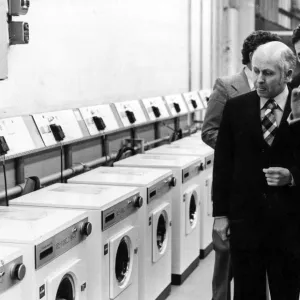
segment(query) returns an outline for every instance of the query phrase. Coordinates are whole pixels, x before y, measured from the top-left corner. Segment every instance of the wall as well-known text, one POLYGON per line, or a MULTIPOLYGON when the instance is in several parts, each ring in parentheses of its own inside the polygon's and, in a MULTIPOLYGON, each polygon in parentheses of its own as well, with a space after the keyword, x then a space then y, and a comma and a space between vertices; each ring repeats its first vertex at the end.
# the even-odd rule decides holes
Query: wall
POLYGON ((28 21, 30 28, 30 43, 26 45, 10 46, 8 58, 9 78, 5 81, 0 81, 0 117, 17 115, 117 101, 184 92, 188 90, 189 77, 188 60, 188 0, 84 0, 31 0, 30 10, 26 16, 15 18, 28 21))

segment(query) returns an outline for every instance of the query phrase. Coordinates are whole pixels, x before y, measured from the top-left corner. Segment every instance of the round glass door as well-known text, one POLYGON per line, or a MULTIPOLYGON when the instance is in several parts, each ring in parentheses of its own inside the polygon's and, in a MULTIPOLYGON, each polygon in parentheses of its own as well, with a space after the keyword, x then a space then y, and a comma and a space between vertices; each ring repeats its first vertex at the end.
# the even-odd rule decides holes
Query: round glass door
POLYGON ((75 288, 73 278, 68 274, 64 276, 59 285, 58 290, 56 296, 56 300, 74 300, 75 298, 75 288))
POLYGON ((119 285, 121 285, 124 283, 128 276, 130 268, 130 239, 126 236, 121 239, 121 240, 118 247, 116 256, 115 269, 115 274, 119 285))
POLYGON ((166 242, 167 234, 167 220, 166 215, 165 213, 161 213, 158 220, 157 227, 157 232, 156 236, 157 242, 157 246, 160 252, 161 252, 164 250, 166 242))
POLYGON ((196 200, 194 194, 191 195, 191 196, 189 208, 189 215, 190 225, 193 227, 195 225, 197 217, 197 211, 196 200))

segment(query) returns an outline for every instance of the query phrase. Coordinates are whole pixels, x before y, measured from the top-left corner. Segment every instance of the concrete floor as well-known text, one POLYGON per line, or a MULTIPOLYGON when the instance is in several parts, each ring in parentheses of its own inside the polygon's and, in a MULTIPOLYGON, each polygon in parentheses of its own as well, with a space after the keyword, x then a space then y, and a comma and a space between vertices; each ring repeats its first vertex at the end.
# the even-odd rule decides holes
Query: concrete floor
POLYGON ((204 260, 200 260, 200 262, 198 266, 190 276, 186 280, 181 286, 172 286, 172 290, 170 295, 166 300, 211 300, 212 298, 211 283, 213 271, 215 253, 212 251, 204 260))

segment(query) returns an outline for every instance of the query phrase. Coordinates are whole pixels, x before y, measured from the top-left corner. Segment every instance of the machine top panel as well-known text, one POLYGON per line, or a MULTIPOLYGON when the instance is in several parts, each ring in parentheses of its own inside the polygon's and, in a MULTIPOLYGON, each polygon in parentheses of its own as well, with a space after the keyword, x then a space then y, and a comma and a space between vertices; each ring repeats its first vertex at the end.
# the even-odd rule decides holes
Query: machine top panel
POLYGON ((214 150, 210 147, 206 145, 190 145, 192 144, 186 145, 180 145, 178 144, 174 145, 170 144, 172 145, 166 145, 155 148, 145 152, 147 153, 145 154, 157 154, 155 153, 162 154, 167 154, 171 155, 175 154, 182 155, 187 155, 198 156, 202 158, 213 154, 214 150))
POLYGON ((111 203, 114 204, 138 193, 138 188, 136 187, 117 186, 105 185, 97 185, 75 184, 67 183, 69 184, 57 183, 24 196, 11 201, 11 205, 25 205, 32 206, 37 205, 48 207, 74 208, 81 209, 100 209, 111 203))
POLYGON ((34 207, 12 206, 8 207, 0 207, 0 242, 4 242, 26 244, 34 244, 42 242, 44 240, 49 238, 75 223, 87 217, 87 214, 81 210, 69 210, 40 208, 34 207))
POLYGON ((4 263, 5 264, 15 259, 20 256, 21 256, 21 251, 20 249, 16 247, 6 246, 5 244, 1 244, 0 247, 0 261, 4 263))
POLYGON ((107 184, 112 185, 123 184, 131 186, 148 186, 156 183, 166 178, 172 174, 171 170, 164 169, 160 169, 125 167, 100 167, 80 175, 74 177, 67 182, 72 183, 78 183, 107 184))
POLYGON ((201 144, 200 145, 204 144, 206 145, 202 139, 201 140, 201 136, 199 137, 193 137, 189 136, 191 137, 186 137, 182 139, 174 141, 172 144, 173 145, 185 145, 185 144, 187 145, 192 144, 197 145, 201 144))
POLYGON ((196 156, 189 156, 162 154, 144 154, 138 154, 119 161, 113 165, 120 166, 138 166, 158 168, 165 168, 180 169, 188 167, 192 164, 201 162, 201 158, 196 156))

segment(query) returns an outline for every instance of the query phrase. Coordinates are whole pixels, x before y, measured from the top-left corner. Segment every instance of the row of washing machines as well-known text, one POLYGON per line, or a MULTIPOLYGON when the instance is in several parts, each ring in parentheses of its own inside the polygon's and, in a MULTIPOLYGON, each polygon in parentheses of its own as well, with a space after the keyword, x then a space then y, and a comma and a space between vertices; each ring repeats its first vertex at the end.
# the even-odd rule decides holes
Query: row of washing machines
POLYGON ((171 284, 181 284, 199 263, 199 252, 203 257, 211 248, 211 235, 213 223, 211 199, 211 178, 213 158, 213 150, 202 143, 199 133, 168 145, 155 148, 146 152, 116 162, 113 167, 100 167, 70 179, 67 184, 54 184, 50 186, 10 201, 10 207, 0 207, 0 300, 110 300, 149 300, 164 299, 170 294, 171 284))

